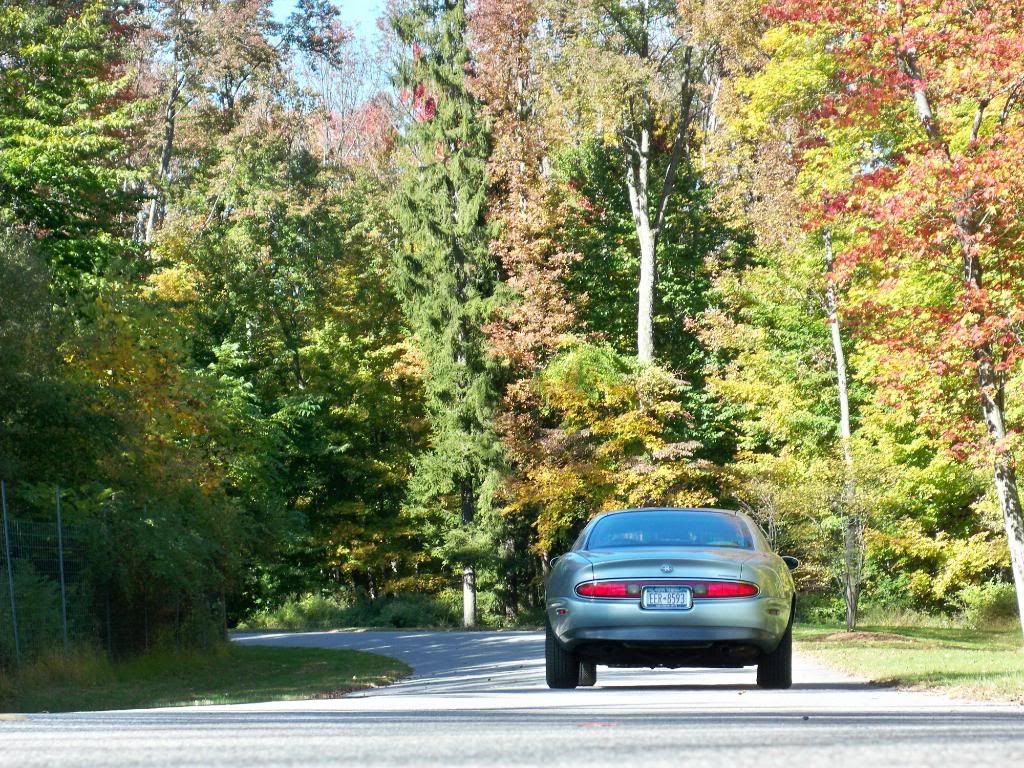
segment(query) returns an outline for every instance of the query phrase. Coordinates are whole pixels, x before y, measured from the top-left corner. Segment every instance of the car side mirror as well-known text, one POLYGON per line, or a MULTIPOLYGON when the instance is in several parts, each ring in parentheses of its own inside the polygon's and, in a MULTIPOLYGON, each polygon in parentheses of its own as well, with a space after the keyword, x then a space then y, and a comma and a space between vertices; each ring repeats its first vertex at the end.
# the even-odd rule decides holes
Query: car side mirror
POLYGON ((783 555, 781 558, 785 564, 786 564, 790 571, 794 571, 800 566, 800 561, 796 557, 783 555))

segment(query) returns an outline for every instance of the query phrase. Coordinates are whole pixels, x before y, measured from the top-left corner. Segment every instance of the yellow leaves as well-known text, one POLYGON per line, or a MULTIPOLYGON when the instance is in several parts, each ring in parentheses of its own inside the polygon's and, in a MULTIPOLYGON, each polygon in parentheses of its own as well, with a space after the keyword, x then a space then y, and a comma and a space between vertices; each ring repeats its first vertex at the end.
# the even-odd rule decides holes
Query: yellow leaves
POLYGON ((778 128, 786 119, 800 115, 817 101, 830 84, 835 66, 832 57, 827 53, 824 40, 795 34, 787 24, 769 29, 762 38, 762 48, 770 58, 759 73, 749 78, 738 79, 736 90, 747 99, 747 107, 742 117, 752 135, 767 134, 778 128))
POLYGON ((657 505, 678 506, 710 506, 717 500, 702 484, 703 479, 692 462, 675 460, 661 463, 639 461, 619 473, 613 495, 606 500, 604 509, 657 505))
POLYGON ((943 531, 933 536, 924 531, 919 523, 908 518, 901 519, 887 532, 869 530, 866 537, 869 554, 895 560, 901 569, 908 568, 910 589, 918 601, 929 602, 937 600, 949 602, 967 584, 977 583, 996 570, 1008 564, 1009 558, 1005 537, 987 531, 979 532, 967 537, 951 536, 943 531))
POLYGON ((948 539, 940 535, 939 540, 943 546, 944 561, 933 585, 933 594, 937 597, 948 597, 967 584, 979 582, 987 572, 995 568, 1007 565, 1009 561, 1009 555, 1005 537, 994 538, 988 533, 977 533, 965 539, 958 538, 948 539))
POLYGON ((196 301, 199 296, 200 277, 193 267, 187 264, 181 264, 157 270, 147 278, 143 290, 146 297, 165 301, 179 303, 196 301))
POLYGON ((507 514, 536 514, 536 549, 541 553, 569 543, 567 537, 598 511, 624 507, 666 504, 698 505, 712 503, 704 468, 692 459, 694 443, 674 441, 684 415, 679 396, 683 384, 667 371, 656 366, 640 366, 603 345, 576 343, 559 354, 538 378, 536 386, 548 418, 559 426, 545 430, 540 440, 535 439, 521 459, 526 465, 523 476, 506 482, 503 492, 507 514))
POLYGON ((393 363, 382 372, 383 379, 391 384, 404 380, 413 381, 421 381, 425 376, 426 362, 421 352, 416 345, 408 341, 403 341, 396 345, 398 353, 395 357, 393 363))

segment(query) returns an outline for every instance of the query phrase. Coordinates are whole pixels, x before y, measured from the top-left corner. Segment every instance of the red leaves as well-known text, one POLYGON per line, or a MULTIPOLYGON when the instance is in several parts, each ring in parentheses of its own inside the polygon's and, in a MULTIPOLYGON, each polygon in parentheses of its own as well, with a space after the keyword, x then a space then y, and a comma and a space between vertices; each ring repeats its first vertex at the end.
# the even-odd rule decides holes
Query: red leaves
MULTIPOLYGON (((437 106, 436 100, 433 95, 428 95, 424 83, 417 83, 414 87, 411 97, 413 118, 420 122, 426 122, 431 120, 436 116, 437 106)), ((408 91, 404 90, 400 93, 400 97, 404 103, 408 103, 409 99, 408 91)))
POLYGON ((420 122, 426 122, 431 120, 436 116, 437 106, 436 99, 432 96, 428 96, 418 101, 414 101, 413 113, 416 120, 420 122))
POLYGON ((832 153, 826 192, 808 196, 807 228, 814 232, 824 226, 850 234, 835 258, 835 279, 856 283, 851 319, 866 341, 888 351, 890 359, 879 358, 876 376, 894 394, 893 403, 912 399, 956 450, 968 452, 978 445, 977 360, 986 358, 997 371, 1009 372, 1024 359, 1024 247, 1024 227, 1019 216, 1024 207, 1024 123, 1019 106, 1003 115, 1007 93, 1024 78, 1024 37, 1021 33, 1019 0, 990 0, 980 5, 962 0, 907 0, 897 5, 845 0, 773 0, 765 10, 769 18, 785 22, 791 34, 805 34, 812 45, 824 46, 836 65, 832 84, 816 104, 806 106, 795 145, 802 156, 818 163, 832 153), (851 165, 848 186, 835 177, 837 158, 851 165), (865 136, 863 153, 850 159, 850 135, 865 136), (977 278, 964 278, 964 264, 977 263, 977 278))
POLYGON ((827 217, 831 218, 842 213, 847 209, 849 200, 849 193, 843 192, 830 194, 826 192, 822 194, 822 210, 827 217))

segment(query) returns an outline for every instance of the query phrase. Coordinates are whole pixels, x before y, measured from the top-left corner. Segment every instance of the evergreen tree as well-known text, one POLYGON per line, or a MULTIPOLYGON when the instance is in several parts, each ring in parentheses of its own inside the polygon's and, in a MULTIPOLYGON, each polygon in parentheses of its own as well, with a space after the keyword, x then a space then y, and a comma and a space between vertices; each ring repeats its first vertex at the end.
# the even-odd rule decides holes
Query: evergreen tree
POLYGON ((493 424, 495 382, 483 328, 491 312, 498 270, 488 248, 489 235, 485 220, 489 139, 479 113, 480 105, 467 88, 465 80, 473 67, 466 41, 466 0, 419 0, 406 12, 391 19, 399 38, 411 51, 411 57, 399 65, 398 82, 412 110, 405 137, 398 213, 405 240, 395 267, 396 283, 426 366, 427 408, 432 421, 430 450, 420 457, 411 487, 413 506, 425 515, 428 528, 434 531, 445 561, 463 566, 464 624, 473 626, 476 612, 475 570, 485 549, 474 534, 474 518, 487 511, 499 454, 493 424))

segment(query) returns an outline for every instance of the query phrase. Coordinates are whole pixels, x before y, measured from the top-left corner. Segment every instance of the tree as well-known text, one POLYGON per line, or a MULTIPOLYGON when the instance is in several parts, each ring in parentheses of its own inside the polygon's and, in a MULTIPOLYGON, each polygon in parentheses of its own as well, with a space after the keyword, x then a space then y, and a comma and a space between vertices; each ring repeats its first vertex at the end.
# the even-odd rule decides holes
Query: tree
POLYGON ((979 409, 973 423, 962 421, 964 403, 946 401, 941 428, 956 445, 983 444, 991 461, 996 493, 1004 520, 1021 615, 1024 620, 1024 520, 1017 481, 1016 440, 1007 420, 1006 384, 1024 353, 1018 326, 1024 304, 1020 286, 1024 263, 1019 246, 1024 206, 1024 181, 1014 169, 1024 149, 1024 31, 1018 5, 1010 0, 934 4, 917 0, 902 0, 882 6, 814 1, 776 3, 773 13, 797 30, 826 41, 836 59, 841 87, 812 113, 827 136, 851 128, 902 126, 902 135, 880 133, 852 163, 856 182, 844 205, 831 207, 830 214, 864 216, 861 241, 840 255, 838 266, 850 277, 856 268, 875 270, 877 297, 861 301, 877 321, 873 327, 901 362, 886 371, 892 383, 905 386, 925 367, 949 391, 962 392, 971 375, 979 409), (906 288, 927 273, 932 292, 924 301, 906 300, 906 288))
MULTIPOLYGON (((740 353, 715 375, 717 385, 734 403, 757 401, 772 410, 763 393, 735 386, 744 380, 788 379, 795 371, 758 371, 760 356, 785 347, 805 359, 788 361, 807 383, 822 386, 799 394, 788 406, 822 412, 832 411, 830 396, 838 407, 834 423, 808 421, 821 431, 789 446, 794 434, 783 437, 780 456, 759 465, 767 477, 790 478, 790 471, 774 471, 794 461, 805 482, 828 484, 838 477, 839 489, 825 494, 816 522, 841 531, 839 567, 833 568, 842 591, 848 629, 855 627, 865 553, 865 505, 857 488, 849 373, 846 362, 850 344, 840 326, 842 291, 835 278, 833 232, 820 224, 815 206, 821 198, 849 188, 849 176, 806 160, 794 137, 803 136, 808 145, 812 135, 799 125, 795 106, 819 100, 835 88, 833 59, 824 52, 777 29, 761 36, 764 20, 752 15, 750 6, 742 0, 736 3, 714 3, 704 20, 729 19, 728 29, 705 30, 721 37, 716 47, 726 77, 720 86, 716 118, 719 129, 708 140, 710 177, 718 176, 719 203, 753 231, 761 248, 749 265, 720 265, 727 271, 716 281, 725 305, 733 314, 730 321, 716 311, 707 315, 708 342, 721 353, 740 353), (824 340, 814 327, 824 322, 829 329, 832 375, 807 369, 820 369, 824 340), (750 312, 748 306, 768 302, 778 305, 782 312, 750 312), (834 380, 834 388, 821 379, 823 375, 834 380)), ((782 401, 792 382, 774 393, 782 401)), ((791 422, 796 413, 772 415, 791 422)), ((768 493, 770 508, 779 505, 768 493)), ((837 242, 846 241, 841 231, 837 242)))
POLYGON ((524 606, 536 606, 538 577, 547 564, 534 547, 537 535, 537 514, 513 514, 508 502, 535 456, 518 452, 518 446, 528 446, 540 425, 539 400, 535 379, 576 328, 577 308, 566 282, 570 266, 577 257, 559 236, 567 214, 559 191, 560 181, 551 175, 549 158, 552 148, 542 120, 541 79, 536 62, 540 30, 539 3, 534 0, 484 0, 473 5, 469 29, 474 65, 469 85, 480 101, 493 143, 488 163, 488 221, 492 229, 491 252, 504 277, 493 317, 486 327, 490 350, 502 368, 503 394, 495 414, 495 428, 501 437, 506 463, 497 496, 500 504, 493 531, 499 559, 493 564, 500 583, 498 592, 507 616, 514 618, 524 606))
POLYGON ((495 228, 490 250, 506 277, 502 287, 511 293, 488 329, 496 353, 509 362, 517 374, 531 375, 540 369, 575 322, 575 308, 564 283, 570 264, 577 256, 559 245, 557 232, 564 219, 547 170, 551 145, 544 131, 540 112, 541 86, 533 49, 537 46, 538 3, 533 0, 486 0, 475 4, 470 23, 474 62, 470 87, 482 104, 482 114, 489 122, 492 147, 488 167, 489 220, 495 228))
POLYGON ((432 421, 430 450, 420 458, 412 487, 414 503, 436 521, 447 560, 462 563, 465 626, 476 622, 475 564, 481 552, 467 535, 478 512, 487 512, 499 451, 494 430, 494 376, 482 326, 491 318, 497 269, 489 248, 490 236, 486 222, 488 135, 479 115, 480 104, 467 88, 466 79, 473 65, 466 42, 467 22, 465 0, 421 0, 406 13, 392 16, 392 25, 412 55, 400 64, 397 81, 411 104, 412 122, 407 126, 402 156, 403 172, 398 195, 399 219, 406 242, 395 262, 395 282, 425 361, 427 409, 432 421))
POLYGON ((565 121, 574 129, 592 130, 598 137, 612 136, 622 155, 623 171, 640 256, 637 320, 637 358, 645 363, 654 360, 654 321, 658 247, 678 177, 694 139, 692 132, 699 113, 698 84, 703 61, 691 38, 692 31, 681 16, 675 0, 637 0, 633 2, 609 3, 598 0, 575 0, 571 3, 551 3, 546 19, 551 28, 548 52, 552 110, 568 112, 565 121), (594 57, 600 57, 601 67, 594 66, 594 57))
POLYGON ((700 443, 687 439, 687 416, 679 401, 681 382, 664 369, 615 352, 608 344, 567 343, 535 380, 540 412, 531 430, 520 434, 508 446, 521 471, 507 483, 507 515, 535 519, 534 550, 544 558, 567 549, 587 521, 599 511, 657 505, 709 505, 715 498, 708 489, 707 464, 692 458, 700 443))
POLYGON ((82 288, 82 279, 103 275, 113 263, 130 254, 131 212, 135 175, 127 165, 129 142, 137 117, 128 82, 119 76, 127 41, 134 27, 130 10, 123 5, 91 0, 79 3, 15 0, 0 8, 0 47, 5 61, 0 69, 0 227, 10 227, 31 237, 47 261, 53 280, 66 295, 82 288))
POLYGON ((179 136, 179 121, 184 110, 196 105, 201 110, 213 108, 228 119, 216 121, 221 131, 231 127, 241 117, 239 107, 270 82, 285 80, 290 56, 306 56, 317 71, 324 72, 340 64, 349 33, 341 26, 339 10, 326 0, 300 0, 283 24, 274 21, 270 0, 151 0, 147 1, 150 30, 143 53, 147 66, 152 62, 148 85, 160 100, 160 141, 152 192, 142 237, 149 244, 164 216, 179 136))

